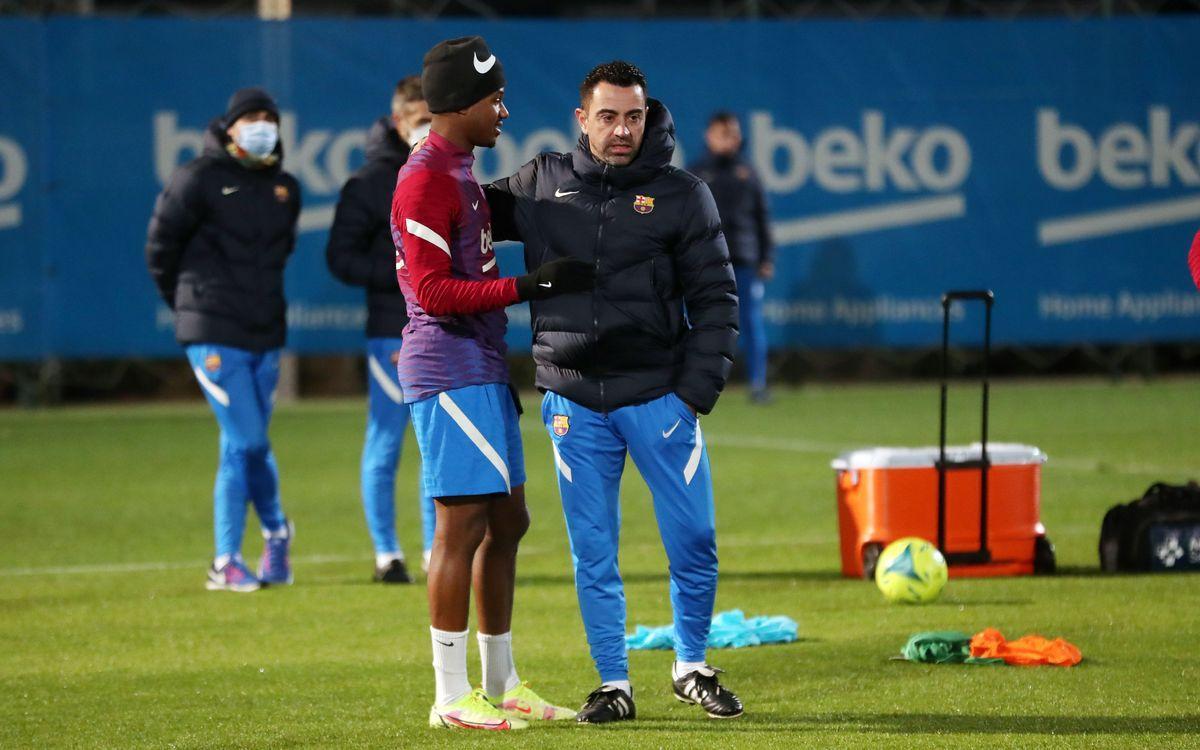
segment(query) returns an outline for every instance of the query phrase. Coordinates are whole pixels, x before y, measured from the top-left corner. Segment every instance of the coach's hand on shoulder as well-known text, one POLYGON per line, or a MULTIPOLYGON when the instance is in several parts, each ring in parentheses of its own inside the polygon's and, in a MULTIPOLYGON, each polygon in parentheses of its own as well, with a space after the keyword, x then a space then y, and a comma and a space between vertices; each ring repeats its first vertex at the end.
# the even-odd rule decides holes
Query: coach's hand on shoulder
POLYGON ((594 267, 586 262, 572 258, 560 258, 544 264, 527 275, 517 277, 516 288, 521 301, 539 300, 570 293, 589 291, 594 288, 594 267))

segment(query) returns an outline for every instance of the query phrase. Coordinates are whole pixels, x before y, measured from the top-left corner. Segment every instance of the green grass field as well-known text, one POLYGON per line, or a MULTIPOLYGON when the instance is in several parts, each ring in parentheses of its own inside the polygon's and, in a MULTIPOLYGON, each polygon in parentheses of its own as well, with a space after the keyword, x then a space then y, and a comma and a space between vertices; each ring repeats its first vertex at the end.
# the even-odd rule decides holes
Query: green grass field
MULTIPOLYGON (((1153 382, 999 382, 993 388, 992 439, 1036 444, 1051 456, 1043 474, 1043 518, 1064 571, 1048 578, 952 580, 938 603, 922 607, 888 606, 871 584, 839 577, 832 456, 854 446, 930 444, 936 440, 937 388, 930 384, 809 388, 779 392, 775 405, 754 408, 734 389, 704 422, 716 484, 721 577, 717 608, 790 616, 800 623, 799 643, 710 653, 748 708, 741 721, 715 722, 670 698, 668 652, 634 652, 632 662, 639 719, 615 727, 539 726, 513 737, 441 732, 425 728, 432 688, 424 585, 385 587, 369 583, 372 557, 359 505, 357 466, 365 414, 362 401, 309 402, 281 408, 272 427, 286 508, 297 524, 296 585, 245 595, 206 592, 202 584, 211 541, 211 484, 217 452, 216 425, 202 402, 0 412, 0 747, 439 747, 483 744, 528 747, 1099 747, 1200 746, 1200 576, 1102 576, 1097 573, 1097 534, 1104 509, 1137 496, 1152 482, 1200 477, 1200 379, 1153 382), (888 660, 915 630, 954 628, 973 632, 994 625, 1011 637, 1031 632, 1069 638, 1086 656, 1077 668, 930 667, 888 660)), ((546 696, 576 706, 595 685, 576 603, 547 437, 527 414, 525 428, 532 526, 521 552, 514 629, 520 674, 546 696)), ((669 622, 666 567, 645 488, 631 465, 625 481, 622 560, 631 625, 669 622)), ((415 442, 409 441, 399 480, 401 537, 411 559, 419 554, 415 442)), ((952 392, 956 441, 974 439, 976 393, 965 385, 952 392)), ((246 557, 256 558, 262 540, 249 538, 246 557)))

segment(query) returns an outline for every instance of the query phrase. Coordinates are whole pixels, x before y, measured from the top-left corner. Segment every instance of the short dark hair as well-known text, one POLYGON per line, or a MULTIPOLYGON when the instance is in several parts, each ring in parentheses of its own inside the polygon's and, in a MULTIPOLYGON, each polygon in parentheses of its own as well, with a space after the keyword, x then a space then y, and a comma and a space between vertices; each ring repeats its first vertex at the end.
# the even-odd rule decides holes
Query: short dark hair
POLYGON ((581 107, 586 109, 595 86, 602 82, 608 83, 622 88, 640 86, 644 92, 648 92, 646 77, 640 69, 631 63, 620 60, 615 60, 595 66, 585 77, 580 86, 580 97, 581 107))
POLYGON ((708 121, 708 127, 719 124, 725 124, 738 123, 738 118, 733 112, 726 110, 718 110, 711 115, 708 121))
POLYGON ((421 77, 418 75, 411 75, 404 78, 398 82, 393 92, 392 103, 393 112, 399 114, 398 109, 408 102, 413 101, 424 101, 424 97, 421 85, 421 77))

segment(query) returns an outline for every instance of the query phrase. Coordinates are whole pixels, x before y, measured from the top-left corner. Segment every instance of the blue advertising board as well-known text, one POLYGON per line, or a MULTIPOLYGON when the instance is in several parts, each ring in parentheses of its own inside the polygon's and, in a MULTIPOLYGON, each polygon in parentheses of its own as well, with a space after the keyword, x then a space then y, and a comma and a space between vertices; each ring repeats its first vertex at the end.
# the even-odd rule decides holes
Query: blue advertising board
MULTIPOLYGON (((1200 221, 1199 19, 817 22, 454 22, 303 20, 286 22, 52 18, 0 21, 0 361, 62 356, 175 356, 169 311, 158 301, 143 262, 144 236, 153 201, 174 168, 197 155, 203 129, 237 87, 261 83, 282 105, 285 166, 304 186, 300 238, 287 272, 291 348, 301 352, 360 351, 363 341, 363 294, 338 283, 325 268, 324 248, 339 188, 361 161, 366 129, 386 109, 395 80, 418 70, 424 50, 441 39, 481 32, 505 64, 511 118, 495 150, 478 153, 477 174, 482 181, 508 175, 539 151, 573 148, 578 82, 595 63, 614 58, 633 60, 647 72, 651 94, 668 104, 678 125, 680 165, 700 156, 706 117, 717 108, 731 109, 742 118, 746 152, 768 191, 778 252, 777 275, 767 288, 768 333, 773 347, 929 346, 938 342, 942 290, 983 286, 996 291, 995 341, 1013 345, 1200 340, 1200 300, 1187 275, 1185 252, 1200 221)), ((529 349, 528 310, 510 307, 510 346, 529 349)), ((505 273, 521 271, 520 247, 498 250, 505 273)))

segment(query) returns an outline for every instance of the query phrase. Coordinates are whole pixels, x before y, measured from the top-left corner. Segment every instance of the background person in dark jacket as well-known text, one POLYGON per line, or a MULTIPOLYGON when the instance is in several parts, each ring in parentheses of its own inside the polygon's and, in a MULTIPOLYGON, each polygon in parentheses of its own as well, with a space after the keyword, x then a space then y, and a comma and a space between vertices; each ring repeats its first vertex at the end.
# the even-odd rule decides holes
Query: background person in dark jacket
POLYGON ((739 122, 734 114, 720 110, 712 115, 705 133, 708 155, 688 168, 708 184, 718 208, 736 278, 739 300, 740 340, 745 358, 752 401, 767 402, 767 343, 763 313, 764 283, 774 277, 773 250, 765 192, 753 168, 741 155, 742 137, 739 122))
POLYGON ((708 188, 695 176, 670 166, 675 143, 672 116, 661 103, 646 98, 646 79, 634 65, 619 61, 597 66, 583 81, 577 118, 583 134, 575 152, 539 155, 515 174, 485 189, 492 209, 495 238, 524 240, 526 266, 533 269, 562 256, 588 261, 595 267, 595 291, 531 302, 536 385, 545 392, 541 413, 551 439, 574 562, 577 593, 590 648, 603 685, 589 695, 577 719, 591 724, 635 718, 625 641, 625 598, 618 566, 619 484, 628 451, 650 488, 669 564, 676 644, 674 691, 681 701, 700 704, 709 715, 730 718, 742 714, 741 702, 719 683, 704 659, 717 582, 714 507, 709 463, 697 415, 712 410, 729 373, 737 336, 737 297, 719 217, 708 188))
MULTIPOLYGON (((411 76, 399 82, 392 97, 392 114, 375 122, 367 138, 366 162, 343 186, 326 250, 326 259, 331 272, 344 283, 366 288, 367 306, 368 421, 361 463, 361 488, 363 507, 376 555, 374 580, 390 583, 412 582, 396 532, 395 513, 395 475, 410 414, 398 380, 397 367, 404 327, 408 324, 405 300, 396 281, 394 244, 390 231, 390 209, 398 171, 408 158, 410 144, 427 135, 431 115, 421 91, 419 76, 411 76)), ((422 510, 424 566, 433 545, 434 513, 433 501, 418 490, 422 510)))
POLYGON ((209 124, 202 156, 177 169, 159 196, 149 225, 146 252, 150 272, 164 301, 174 311, 176 338, 185 348, 191 366, 220 425, 220 457, 214 492, 216 552, 206 585, 210 590, 254 591, 263 583, 291 583, 289 549, 293 532, 280 504, 277 468, 267 435, 278 375, 279 351, 286 339, 286 305, 283 292, 283 269, 294 247, 301 189, 294 178, 281 170, 282 150, 278 137, 278 106, 266 91, 252 87, 233 93, 224 116, 209 124), (247 570, 240 553, 248 501, 253 502, 267 542, 256 576, 247 570))

